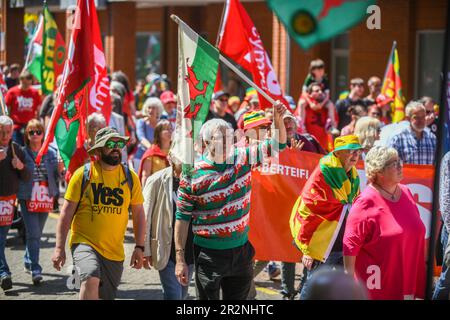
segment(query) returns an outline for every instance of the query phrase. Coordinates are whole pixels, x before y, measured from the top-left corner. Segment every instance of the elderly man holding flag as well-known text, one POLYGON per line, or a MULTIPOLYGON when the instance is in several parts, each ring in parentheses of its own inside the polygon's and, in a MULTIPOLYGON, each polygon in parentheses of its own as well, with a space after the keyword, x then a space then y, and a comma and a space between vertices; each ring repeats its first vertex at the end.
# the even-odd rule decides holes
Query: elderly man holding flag
POLYGON ((343 257, 342 252, 345 221, 351 206, 355 198, 359 193, 360 180, 355 166, 361 153, 361 146, 357 137, 353 135, 337 137, 334 143, 335 147, 334 151, 323 157, 307 182, 300 196, 294 205, 290 220, 290 227, 295 244, 303 254, 302 262, 307 270, 307 279, 301 291, 301 299, 305 299, 308 294, 308 281, 314 272, 321 264, 334 265, 343 265, 343 257))

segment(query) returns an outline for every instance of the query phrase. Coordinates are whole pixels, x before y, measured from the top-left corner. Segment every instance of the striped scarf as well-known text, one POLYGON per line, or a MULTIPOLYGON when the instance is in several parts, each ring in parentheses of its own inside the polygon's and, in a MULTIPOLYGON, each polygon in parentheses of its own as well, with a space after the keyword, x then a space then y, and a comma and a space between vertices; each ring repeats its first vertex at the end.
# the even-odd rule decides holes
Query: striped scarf
POLYGON ((332 189, 335 198, 343 204, 353 203, 354 198, 359 194, 359 188, 360 182, 358 174, 356 168, 352 166, 350 173, 350 177, 348 176, 339 159, 331 152, 327 155, 321 159, 319 163, 321 172, 324 176, 326 182, 332 189))

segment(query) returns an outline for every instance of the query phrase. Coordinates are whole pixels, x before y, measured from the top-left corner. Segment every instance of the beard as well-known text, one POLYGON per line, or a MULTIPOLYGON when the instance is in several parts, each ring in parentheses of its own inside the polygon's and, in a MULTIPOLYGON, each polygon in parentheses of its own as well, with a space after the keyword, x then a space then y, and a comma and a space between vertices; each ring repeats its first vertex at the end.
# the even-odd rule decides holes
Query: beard
POLYGON ((110 154, 106 154, 102 152, 101 156, 101 160, 107 164, 113 166, 119 165, 121 163, 122 157, 120 151, 113 150, 110 154))

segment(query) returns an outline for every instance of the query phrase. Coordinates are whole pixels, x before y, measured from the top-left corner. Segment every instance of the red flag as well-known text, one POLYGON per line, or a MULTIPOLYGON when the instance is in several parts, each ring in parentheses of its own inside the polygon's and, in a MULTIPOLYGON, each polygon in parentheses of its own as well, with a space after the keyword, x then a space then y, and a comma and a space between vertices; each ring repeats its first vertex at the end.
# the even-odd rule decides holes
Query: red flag
MULTIPOLYGON (((93 26, 97 21, 93 19, 96 18, 96 10, 94 0, 78 0, 67 58, 65 62, 62 81, 57 92, 57 98, 54 110, 51 117, 49 127, 43 145, 36 158, 36 162, 39 164, 42 157, 47 151, 49 144, 53 141, 57 124, 60 120, 65 122, 66 135, 70 138, 73 137, 73 125, 77 124, 83 126, 86 121, 86 113, 78 107, 72 107, 77 104, 77 95, 94 76, 94 49, 92 36, 93 26)), ((75 150, 76 145, 65 145, 64 149, 71 149, 75 150)), ((57 145, 61 148, 60 144, 57 145)))
POLYGON ((103 47, 99 25, 95 9, 92 14, 93 18, 92 32, 94 51, 95 76, 89 84, 89 115, 93 112, 98 112, 103 114, 108 125, 112 109, 110 94, 110 83, 107 74, 106 62, 103 47))
MULTIPOLYGON (((220 51, 240 65, 246 70, 252 74, 254 83, 275 100, 281 100, 289 109, 289 104, 285 100, 275 72, 258 32, 252 21, 239 0, 227 0, 222 28, 219 36, 220 38, 218 47, 220 51)), ((261 108, 265 109, 272 106, 262 95, 258 93, 261 108)))

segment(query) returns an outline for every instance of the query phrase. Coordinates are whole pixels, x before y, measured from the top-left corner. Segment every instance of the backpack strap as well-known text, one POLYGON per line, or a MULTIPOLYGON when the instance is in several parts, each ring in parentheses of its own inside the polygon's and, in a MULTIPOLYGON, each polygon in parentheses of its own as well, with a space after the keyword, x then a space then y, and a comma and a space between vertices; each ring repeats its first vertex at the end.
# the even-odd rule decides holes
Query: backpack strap
MULTIPOLYGON (((126 177, 126 181, 130 190, 130 197, 132 192, 134 183, 133 180, 131 172, 129 167, 127 163, 125 162, 122 163, 122 168, 126 177)), ((121 183, 121 184, 125 183, 125 181, 121 183)))
MULTIPOLYGON (((74 215, 76 214, 80 205, 83 195, 85 192, 89 184, 89 182, 91 179, 91 162, 84 164, 83 174, 82 179, 80 196, 74 215)), ((73 216, 72 219, 73 221, 73 216)))

